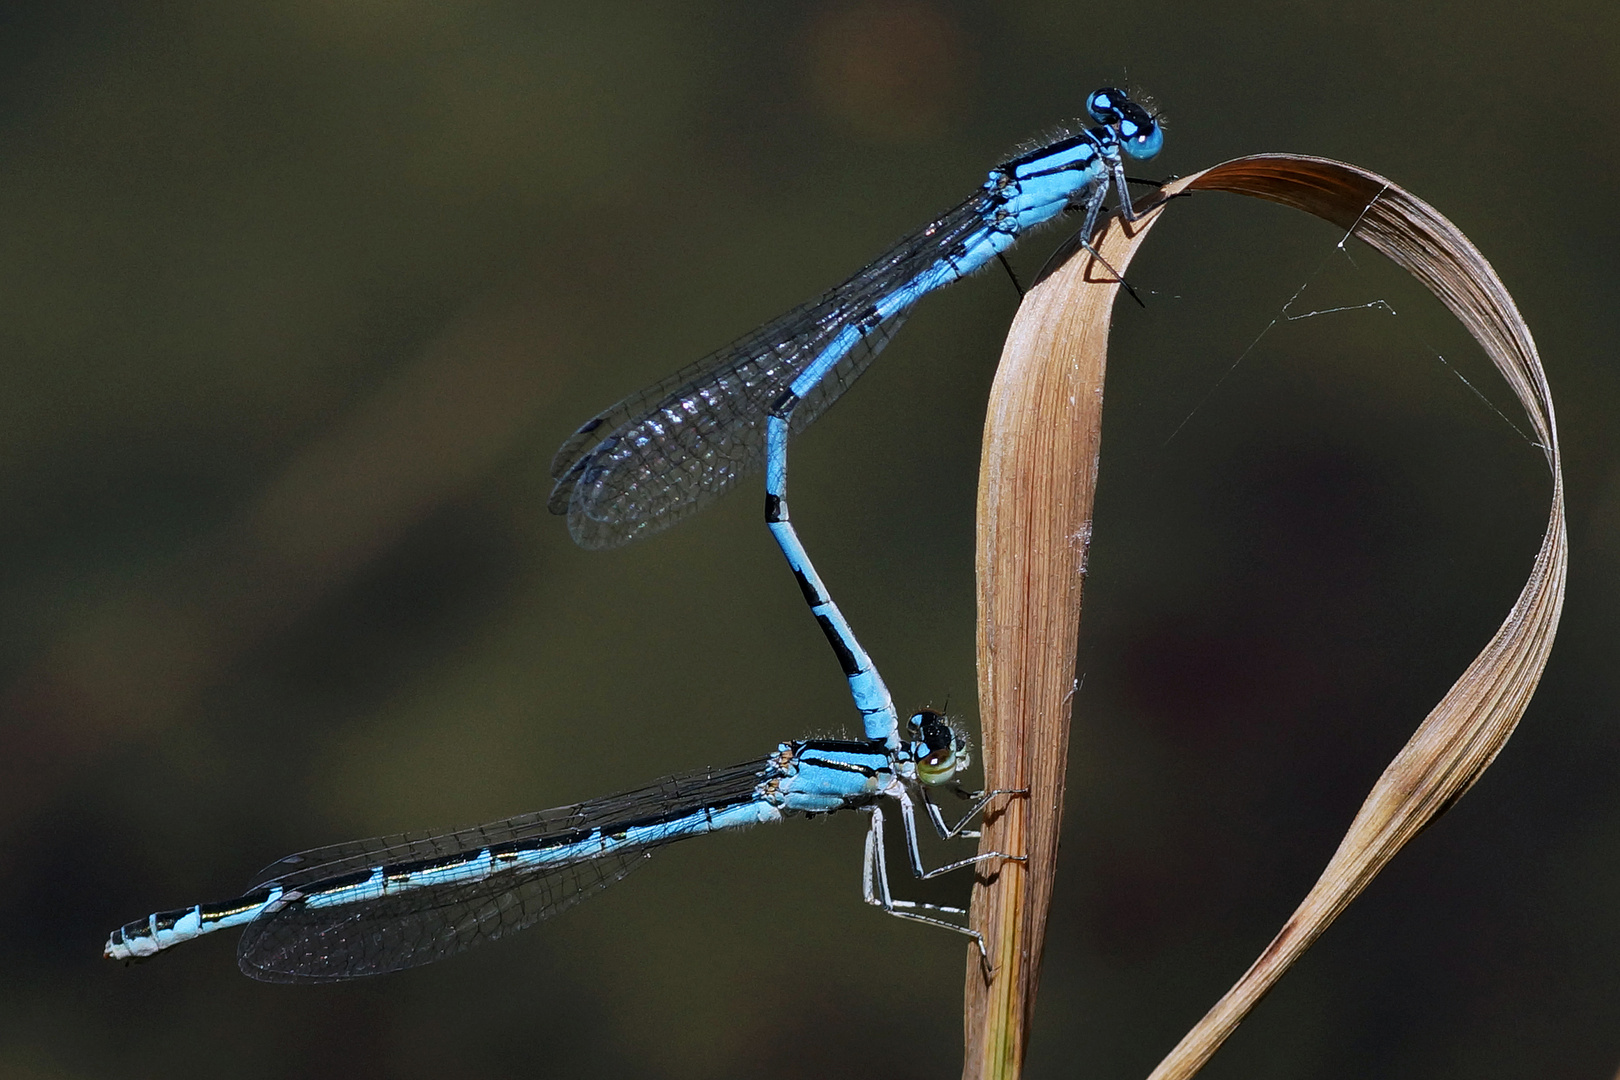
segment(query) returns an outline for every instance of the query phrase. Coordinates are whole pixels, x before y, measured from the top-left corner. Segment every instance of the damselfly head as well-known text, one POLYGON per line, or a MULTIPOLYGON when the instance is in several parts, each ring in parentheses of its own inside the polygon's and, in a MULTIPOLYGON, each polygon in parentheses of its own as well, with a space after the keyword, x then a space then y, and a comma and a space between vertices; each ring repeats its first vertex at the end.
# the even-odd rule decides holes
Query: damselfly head
POLYGON ((917 774, 920 781, 928 785, 938 785, 950 782, 957 774, 971 763, 971 754, 965 737, 956 733, 944 715, 927 708, 914 714, 909 720, 917 752, 917 774))
POLYGON ((1163 129, 1152 114, 1118 88, 1105 87, 1091 93, 1087 101, 1087 111, 1096 122, 1107 126, 1118 135, 1123 154, 1136 160, 1146 160, 1153 157, 1163 148, 1163 129))

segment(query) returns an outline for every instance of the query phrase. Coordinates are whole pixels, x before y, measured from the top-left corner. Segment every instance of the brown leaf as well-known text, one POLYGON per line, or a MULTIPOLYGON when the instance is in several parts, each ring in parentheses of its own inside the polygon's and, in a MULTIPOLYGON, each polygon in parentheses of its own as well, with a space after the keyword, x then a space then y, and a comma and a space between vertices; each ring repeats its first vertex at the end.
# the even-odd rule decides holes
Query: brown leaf
MULTIPOLYGON (((993 788, 1028 788, 1029 796, 1008 798, 986 818, 981 849, 1027 853, 1028 861, 1001 863, 975 887, 971 923, 983 933, 992 964, 988 978, 974 950, 967 967, 965 1078, 1017 1077, 1029 1034, 1057 852, 1081 597, 1097 467, 1106 341, 1118 279, 1091 254, 1080 254, 1030 291, 1011 329, 991 393, 984 440, 978 511, 979 668, 986 782, 993 788)), ((1261 155, 1232 161, 1166 186, 1161 201, 1185 191, 1231 191, 1291 205, 1337 224, 1389 257, 1430 289, 1480 342, 1525 408, 1554 480, 1549 524, 1529 579, 1498 632, 1422 723, 1375 784, 1320 878, 1260 957, 1160 1064, 1150 1080, 1178 1080, 1195 1074, 1266 992, 1403 845, 1470 788, 1499 752, 1525 710, 1546 662, 1561 611, 1567 565, 1563 486, 1552 401, 1531 335, 1493 269, 1462 233, 1430 206, 1383 178, 1341 162, 1287 155, 1261 155)), ((1107 264, 1122 273, 1165 205, 1161 202, 1149 217, 1132 225, 1112 220, 1095 246, 1107 264)))

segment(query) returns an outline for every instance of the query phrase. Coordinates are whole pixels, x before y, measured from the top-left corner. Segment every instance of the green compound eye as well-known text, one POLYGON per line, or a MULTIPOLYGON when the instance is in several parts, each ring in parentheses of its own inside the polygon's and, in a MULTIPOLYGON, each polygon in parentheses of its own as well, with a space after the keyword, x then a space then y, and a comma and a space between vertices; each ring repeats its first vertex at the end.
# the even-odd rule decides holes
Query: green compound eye
POLYGON ((946 783, 953 779, 958 771, 967 764, 962 753, 953 747, 936 751, 919 761, 917 767, 918 777, 923 783, 931 786, 946 783))

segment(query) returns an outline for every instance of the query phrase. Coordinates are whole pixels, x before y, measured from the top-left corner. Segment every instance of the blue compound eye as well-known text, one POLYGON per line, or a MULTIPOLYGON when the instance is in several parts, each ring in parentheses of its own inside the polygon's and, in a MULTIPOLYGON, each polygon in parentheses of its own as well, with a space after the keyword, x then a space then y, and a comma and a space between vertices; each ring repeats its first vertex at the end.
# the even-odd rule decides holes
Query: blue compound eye
POLYGON ((1155 119, 1139 106, 1129 101, 1123 101, 1119 107, 1118 131, 1123 152, 1129 157, 1138 160, 1147 160, 1158 154, 1162 148, 1164 139, 1162 129, 1155 119))
POLYGON ((1121 90, 1111 87, 1104 87, 1093 92, 1089 97, 1087 103, 1087 110, 1094 121, 1101 124, 1112 124, 1121 118, 1121 106, 1130 103, 1127 95, 1121 90))

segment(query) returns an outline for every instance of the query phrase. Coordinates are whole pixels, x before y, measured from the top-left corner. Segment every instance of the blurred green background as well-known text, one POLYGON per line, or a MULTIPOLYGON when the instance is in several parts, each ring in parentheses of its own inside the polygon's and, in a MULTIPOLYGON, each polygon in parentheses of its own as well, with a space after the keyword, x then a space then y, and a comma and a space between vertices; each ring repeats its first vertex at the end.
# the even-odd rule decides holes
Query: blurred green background
MULTIPOLYGON (((236 895, 255 869, 290 851, 357 836, 500 817, 760 755, 782 738, 856 730, 842 679, 760 522, 757 482, 668 534, 615 553, 585 553, 544 510, 550 452, 585 417, 826 287, 971 189, 1018 140, 1077 113, 1101 83, 1146 88, 1169 118, 1167 150, 1146 174, 1186 173, 1244 153, 1284 150, 1342 158, 1390 175, 1449 214, 1493 261, 1539 337, 1563 426, 1574 555, 1562 634, 1522 729, 1476 790, 1396 860, 1215 1059, 1208 1077, 1610 1077, 1620 1060, 1620 627, 1617 319, 1620 9, 1601 3, 1082 4, 948 2, 563 4, 485 0, 62 4, 15 0, 0 14, 0 1072, 4 1077, 945 1077, 959 1069, 963 943, 874 913, 859 902, 860 817, 788 825, 671 849, 615 890, 539 929, 417 972, 342 987, 265 987, 237 974, 228 933, 126 971, 99 958, 107 931, 150 910, 236 895)), ((1509 393, 1434 302, 1325 224, 1236 197, 1201 196, 1176 206, 1131 271, 1148 307, 1119 311, 1082 646, 1066 837, 1028 1075, 1141 1077, 1247 965, 1314 879, 1373 777, 1507 613, 1538 543, 1551 487, 1509 393)), ((926 303, 860 387, 796 444, 793 505, 804 539, 905 708, 947 704, 974 726, 972 519, 982 405, 1017 294, 989 272, 926 303)), ((1014 252, 1027 278, 1061 237, 1054 230, 1014 252)))

